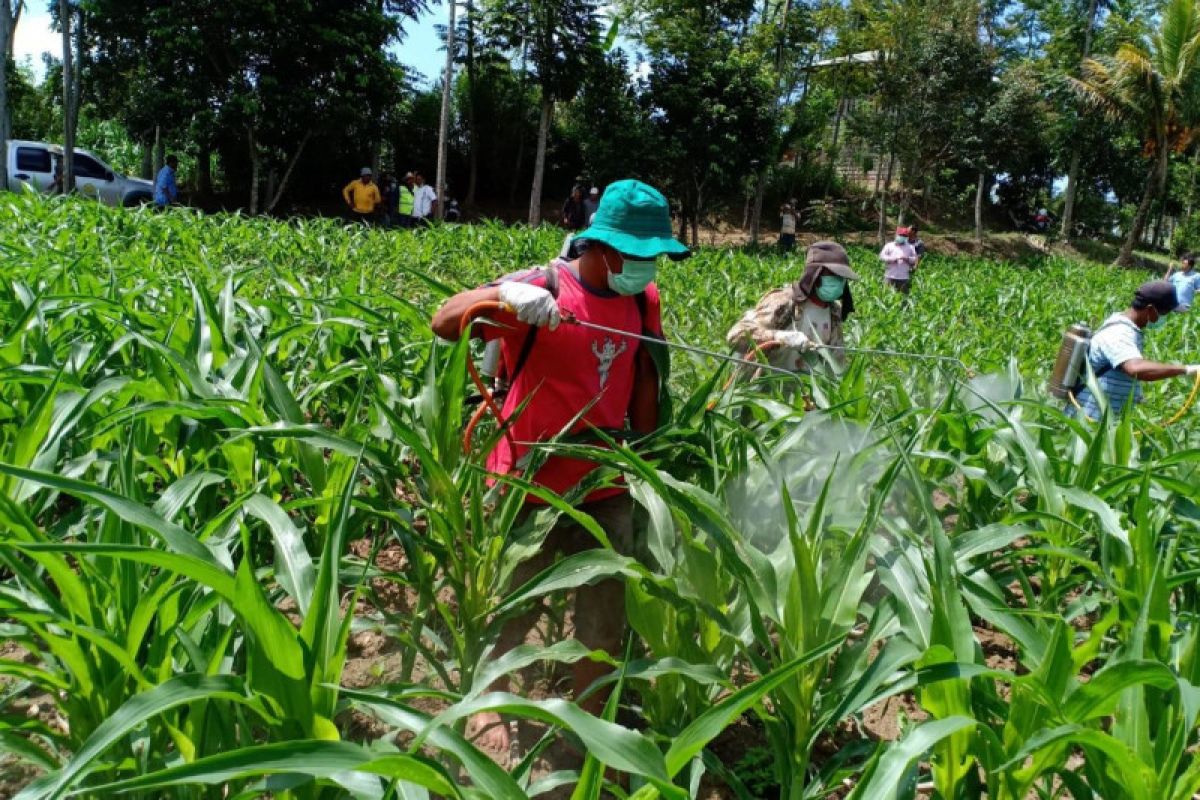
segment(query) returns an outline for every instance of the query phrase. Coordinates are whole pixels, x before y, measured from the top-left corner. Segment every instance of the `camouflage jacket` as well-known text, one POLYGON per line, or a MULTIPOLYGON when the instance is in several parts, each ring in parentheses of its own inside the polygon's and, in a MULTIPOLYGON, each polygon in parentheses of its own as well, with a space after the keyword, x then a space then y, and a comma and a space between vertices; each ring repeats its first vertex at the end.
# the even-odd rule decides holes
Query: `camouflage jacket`
MULTIPOLYGON (((754 309, 746 312, 727 334, 727 343, 738 352, 747 353, 757 344, 763 344, 771 340, 771 332, 781 330, 799 330, 803 307, 809 297, 792 286, 787 286, 770 292, 762 298, 754 309)), ((792 369, 805 369, 805 362, 814 363, 821 359, 816 353, 803 357, 790 348, 779 348, 771 352, 770 362, 774 365, 792 369)), ((845 345, 840 303, 830 303, 831 320, 829 337, 823 344, 837 346, 845 345)), ((821 351, 838 363, 845 361, 842 351, 821 351)), ((813 339, 813 332, 806 329, 805 334, 813 339)))

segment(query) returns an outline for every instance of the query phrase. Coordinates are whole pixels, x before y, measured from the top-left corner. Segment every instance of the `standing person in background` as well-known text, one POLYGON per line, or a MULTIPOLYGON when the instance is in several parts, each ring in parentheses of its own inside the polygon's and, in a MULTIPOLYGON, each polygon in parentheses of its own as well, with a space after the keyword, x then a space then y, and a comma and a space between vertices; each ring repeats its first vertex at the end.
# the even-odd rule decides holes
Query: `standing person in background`
POLYGON ((584 201, 584 211, 586 220, 586 224, 590 225, 593 217, 597 211, 599 206, 601 194, 598 187, 592 186, 588 196, 584 201))
POLYGON ((415 188, 415 175, 411 172, 407 172, 402 182, 398 188, 398 197, 397 206, 399 226, 403 228, 412 228, 414 224, 415 188))
POLYGON ((156 207, 161 210, 178 201, 178 189, 176 181, 176 174, 178 166, 178 158, 174 155, 169 155, 163 167, 157 175, 154 186, 154 202, 156 207))
POLYGON ((389 227, 398 223, 397 219, 399 196, 399 184, 391 173, 385 172, 381 178, 382 196, 381 215, 383 224, 389 227))
POLYGON ((1168 269, 1166 278, 1174 285, 1179 306, 1176 310, 1182 312, 1187 312, 1193 304, 1197 288, 1200 287, 1200 274, 1194 269, 1196 260, 1195 254, 1188 253, 1182 257, 1180 266, 1178 271, 1174 271, 1174 266, 1168 269))
POLYGON ((926 253, 926 248, 924 242, 920 239, 919 227, 919 223, 914 223, 909 227, 911 232, 910 238, 910 242, 917 256, 917 261, 913 268, 919 267, 926 253))
POLYGON ((585 211, 582 186, 577 185, 573 189, 571 195, 564 204, 560 216, 560 222, 567 230, 576 231, 582 230, 586 225, 587 216, 585 211))
POLYGON ((428 226, 434 213, 438 199, 436 191, 426 184, 423 174, 416 170, 413 174, 414 179, 413 200, 413 214, 414 226, 428 226))
POLYGON ((351 219, 365 225, 370 225, 375 216, 377 209, 382 204, 382 197, 378 187, 372 180, 373 173, 370 167, 363 167, 360 172, 360 178, 351 182, 344 187, 342 194, 347 206, 351 219))
POLYGON ((1037 232, 1044 233, 1049 229, 1051 218, 1048 209, 1044 208, 1039 208, 1034 218, 1034 226, 1037 232))
POLYGON ((895 240, 884 246, 879 257, 886 267, 885 274, 886 283, 895 291, 907 296, 911 293, 912 277, 918 261, 917 253, 909 241, 912 231, 907 227, 899 227, 896 231, 895 240))
POLYGON ((778 243, 780 251, 785 254, 790 253, 795 246, 796 226, 797 220, 793 201, 783 204, 780 211, 781 219, 781 230, 778 243))
POLYGON ((46 187, 45 194, 52 195, 62 194, 64 189, 63 163, 61 157, 54 156, 53 179, 46 187))

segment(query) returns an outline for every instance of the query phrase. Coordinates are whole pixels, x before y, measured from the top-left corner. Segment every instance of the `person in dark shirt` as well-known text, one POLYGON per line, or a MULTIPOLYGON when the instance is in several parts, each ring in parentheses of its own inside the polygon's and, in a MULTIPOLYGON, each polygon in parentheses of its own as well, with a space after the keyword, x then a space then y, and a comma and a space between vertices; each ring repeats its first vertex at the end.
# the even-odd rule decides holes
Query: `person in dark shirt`
POLYGON ((582 230, 587 225, 586 213, 584 204, 582 187, 577 185, 572 191, 571 195, 564 204, 560 216, 560 223, 569 230, 576 231, 582 230))

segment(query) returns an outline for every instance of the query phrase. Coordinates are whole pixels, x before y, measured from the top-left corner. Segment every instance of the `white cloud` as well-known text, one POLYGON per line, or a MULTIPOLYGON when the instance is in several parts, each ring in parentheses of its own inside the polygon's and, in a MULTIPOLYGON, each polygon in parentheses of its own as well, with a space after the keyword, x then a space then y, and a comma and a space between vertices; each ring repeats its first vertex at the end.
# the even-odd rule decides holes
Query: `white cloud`
POLYGON ((35 72, 40 79, 43 71, 42 54, 47 51, 55 56, 62 56, 61 34, 51 29, 51 18, 48 11, 31 11, 27 8, 22 15, 15 30, 14 41, 14 58, 19 62, 29 57, 35 72))

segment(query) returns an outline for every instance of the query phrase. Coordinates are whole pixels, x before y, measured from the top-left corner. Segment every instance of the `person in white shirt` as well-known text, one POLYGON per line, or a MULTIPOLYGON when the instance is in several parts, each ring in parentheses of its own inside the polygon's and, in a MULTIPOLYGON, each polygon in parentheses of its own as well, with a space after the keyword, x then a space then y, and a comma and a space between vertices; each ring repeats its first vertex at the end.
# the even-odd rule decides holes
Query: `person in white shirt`
POLYGON ((414 172, 413 209, 413 217, 416 225, 428 225, 433 214, 438 200, 437 194, 433 188, 427 185, 421 172, 414 172))
POLYGON ((781 208, 781 226, 779 240, 779 247, 782 253, 788 254, 794 247, 796 231, 796 213, 793 203, 785 203, 781 208))
POLYGON ((1177 312, 1188 312, 1193 304, 1197 289, 1200 288, 1200 272, 1195 271, 1196 256, 1189 253, 1181 258, 1181 265, 1177 272, 1174 266, 1168 269, 1166 280, 1170 281, 1176 291, 1179 306, 1177 312))
POLYGON ((880 259, 885 265, 885 281, 892 289, 904 295, 910 295, 912 284, 912 276, 915 271, 918 260, 917 252, 909 242, 911 230, 905 226, 896 229, 896 240, 885 245, 880 254, 880 259))

